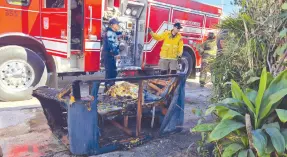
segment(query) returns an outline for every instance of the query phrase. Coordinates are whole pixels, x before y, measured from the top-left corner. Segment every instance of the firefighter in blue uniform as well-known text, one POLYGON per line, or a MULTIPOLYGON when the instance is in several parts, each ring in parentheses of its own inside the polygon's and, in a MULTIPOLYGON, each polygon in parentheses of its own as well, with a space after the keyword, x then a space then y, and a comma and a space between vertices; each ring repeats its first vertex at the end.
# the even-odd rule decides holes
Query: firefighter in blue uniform
MULTIPOLYGON (((109 27, 107 27, 106 32, 104 37, 103 46, 102 52, 104 56, 105 77, 107 79, 117 78, 117 74, 116 59, 120 58, 119 57, 119 43, 118 36, 121 35, 121 32, 118 32, 120 27, 119 26, 119 22, 117 19, 113 18, 109 21, 109 27)), ((110 82, 106 82, 105 85, 105 91, 106 91, 112 86, 116 83, 112 81, 110 82)))

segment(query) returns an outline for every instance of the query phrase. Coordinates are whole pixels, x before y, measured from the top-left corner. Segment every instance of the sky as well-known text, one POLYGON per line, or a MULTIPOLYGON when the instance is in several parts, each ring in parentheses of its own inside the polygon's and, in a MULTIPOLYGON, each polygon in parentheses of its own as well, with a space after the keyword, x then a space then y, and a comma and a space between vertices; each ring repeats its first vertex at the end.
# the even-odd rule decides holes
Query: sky
POLYGON ((233 0, 195 0, 197 1, 209 4, 220 6, 222 6, 222 1, 223 3, 223 11, 225 15, 229 15, 233 13, 236 8, 232 5, 229 3, 234 1, 233 0))

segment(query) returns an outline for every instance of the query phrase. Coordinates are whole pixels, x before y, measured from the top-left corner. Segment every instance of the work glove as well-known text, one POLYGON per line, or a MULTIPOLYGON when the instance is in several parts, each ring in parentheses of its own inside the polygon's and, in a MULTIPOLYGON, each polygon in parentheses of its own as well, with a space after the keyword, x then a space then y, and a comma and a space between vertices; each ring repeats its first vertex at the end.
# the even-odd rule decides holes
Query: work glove
POLYGON ((148 29, 148 33, 151 33, 152 31, 150 27, 148 29))
POLYGON ((200 46, 198 50, 201 56, 202 55, 204 54, 204 49, 201 47, 200 46))
POLYGON ((116 55, 115 58, 116 59, 118 60, 122 58, 121 57, 120 55, 116 55))

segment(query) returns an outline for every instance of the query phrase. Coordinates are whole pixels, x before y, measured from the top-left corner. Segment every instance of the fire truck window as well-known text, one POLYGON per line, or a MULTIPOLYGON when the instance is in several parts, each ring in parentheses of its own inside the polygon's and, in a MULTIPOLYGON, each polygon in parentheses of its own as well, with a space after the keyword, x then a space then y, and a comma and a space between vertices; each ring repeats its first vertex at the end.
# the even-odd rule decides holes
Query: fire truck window
POLYGON ((64 8, 65 7, 65 3, 64 0, 44 0, 44 4, 43 2, 44 6, 42 7, 47 8, 64 8))
POLYGON ((30 1, 31 0, 7 0, 8 3, 14 5, 27 6, 29 5, 30 1))

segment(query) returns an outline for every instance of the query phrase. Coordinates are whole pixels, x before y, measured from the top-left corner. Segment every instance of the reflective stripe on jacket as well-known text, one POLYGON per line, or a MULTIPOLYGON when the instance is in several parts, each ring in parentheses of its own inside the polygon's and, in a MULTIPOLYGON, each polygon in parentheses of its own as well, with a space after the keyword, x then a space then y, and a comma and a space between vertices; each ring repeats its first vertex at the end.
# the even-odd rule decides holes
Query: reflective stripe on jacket
POLYGON ((182 37, 179 33, 174 37, 172 37, 172 35, 171 31, 165 31, 165 32, 161 34, 157 34, 153 33, 151 34, 154 39, 158 41, 163 41, 163 45, 162 45, 160 54, 160 58, 165 59, 176 59, 180 56, 182 55, 183 51, 183 42, 182 37))

